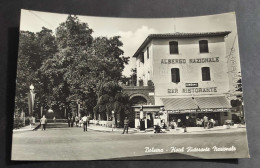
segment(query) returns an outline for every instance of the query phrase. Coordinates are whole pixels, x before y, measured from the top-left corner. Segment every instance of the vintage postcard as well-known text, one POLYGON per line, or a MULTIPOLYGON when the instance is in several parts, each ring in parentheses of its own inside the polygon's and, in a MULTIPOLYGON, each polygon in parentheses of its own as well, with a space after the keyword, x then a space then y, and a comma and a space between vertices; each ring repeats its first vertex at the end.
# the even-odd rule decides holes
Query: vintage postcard
POLYGON ((236 17, 235 12, 205 16, 198 16, 179 18, 120 18, 85 16, 70 14, 62 14, 42 12, 29 10, 21 10, 21 16, 17 70, 15 106, 14 117, 12 147, 12 160, 112 160, 177 159, 212 159, 235 158, 248 158, 249 154, 243 105, 242 84, 236 17))

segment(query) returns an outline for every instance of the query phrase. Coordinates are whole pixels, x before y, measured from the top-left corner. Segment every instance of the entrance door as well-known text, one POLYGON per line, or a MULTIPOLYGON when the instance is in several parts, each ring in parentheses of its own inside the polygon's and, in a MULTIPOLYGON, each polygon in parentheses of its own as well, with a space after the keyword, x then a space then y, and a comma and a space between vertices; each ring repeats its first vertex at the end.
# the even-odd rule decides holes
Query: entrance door
MULTIPOLYGON (((146 105, 147 103, 147 101, 144 97, 140 96, 137 96, 133 97, 130 101, 130 105, 133 106, 137 106, 146 105)), ((133 108, 131 108, 131 111, 129 117, 129 126, 132 128, 136 127, 135 126, 135 117, 136 119, 135 114, 135 112, 133 108)))
POLYGON ((147 128, 153 127, 154 123, 153 120, 154 122, 153 115, 152 113, 151 113, 147 113, 147 128))

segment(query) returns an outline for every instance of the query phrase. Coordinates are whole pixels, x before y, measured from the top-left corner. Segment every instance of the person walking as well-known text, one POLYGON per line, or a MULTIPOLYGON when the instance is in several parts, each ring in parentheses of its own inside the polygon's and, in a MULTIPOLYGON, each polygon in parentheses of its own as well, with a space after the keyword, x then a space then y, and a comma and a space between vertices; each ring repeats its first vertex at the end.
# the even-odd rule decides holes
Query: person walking
POLYGON ((204 130, 207 126, 208 129, 208 123, 209 121, 207 116, 205 115, 203 118, 204 126, 204 130))
POLYGON ((73 127, 75 121, 75 117, 73 115, 71 118, 71 127, 73 127))
POLYGON ((47 119, 46 120, 45 115, 43 115, 43 116, 40 120, 40 122, 42 130, 45 130, 46 129, 47 119))
POLYGON ((88 123, 87 124, 88 120, 87 122, 88 119, 86 115, 84 115, 83 119, 82 117, 83 124, 83 128, 84 132, 87 131, 87 127, 88 123))
POLYGON ((178 119, 177 122, 177 127, 181 127, 181 119, 178 119))
POLYGON ((68 123, 68 127, 72 126, 71 125, 71 120, 70 116, 68 116, 67 121, 68 123))
POLYGON ((53 120, 53 122, 56 123, 56 117, 54 115, 53 120))
POLYGON ((90 121, 90 115, 88 115, 87 118, 87 123, 89 127, 90 121))
POLYGON ((128 127, 129 121, 127 117, 125 117, 124 124, 124 129, 122 134, 126 133, 125 132, 125 130, 127 135, 128 133, 128 127))
POLYGON ((75 118, 76 127, 78 127, 79 119, 79 117, 77 115, 75 118))

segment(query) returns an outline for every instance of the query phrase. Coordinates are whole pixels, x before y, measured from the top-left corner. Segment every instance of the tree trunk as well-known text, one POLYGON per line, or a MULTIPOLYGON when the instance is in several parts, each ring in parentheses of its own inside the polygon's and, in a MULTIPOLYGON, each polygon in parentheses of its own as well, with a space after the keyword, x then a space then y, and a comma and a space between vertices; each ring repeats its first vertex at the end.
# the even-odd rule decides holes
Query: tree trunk
POLYGON ((114 114, 115 120, 115 127, 117 127, 117 116, 118 115, 114 114))

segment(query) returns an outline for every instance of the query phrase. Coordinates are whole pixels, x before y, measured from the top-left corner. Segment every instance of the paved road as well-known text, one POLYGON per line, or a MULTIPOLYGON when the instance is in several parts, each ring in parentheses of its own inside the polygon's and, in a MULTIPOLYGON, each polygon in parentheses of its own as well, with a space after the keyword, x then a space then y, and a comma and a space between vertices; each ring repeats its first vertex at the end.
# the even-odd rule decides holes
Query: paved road
POLYGON ((180 159, 187 159, 205 158, 210 159, 215 157, 222 158, 236 158, 247 157, 247 144, 245 131, 210 134, 197 134, 193 135, 187 134, 174 135, 164 134, 121 134, 118 132, 98 132, 89 130, 88 132, 83 132, 82 128, 72 127, 74 128, 69 128, 64 124, 51 125, 51 123, 45 132, 40 130, 17 133, 13 133, 12 160, 85 160, 108 159, 180 159), (207 151, 206 147, 210 148, 210 151, 198 152, 187 152, 187 147, 194 147, 203 148, 207 151), (220 147, 234 147, 229 149, 234 151, 222 152, 218 151, 218 152, 212 150, 213 146, 220 147), (174 149, 178 148, 180 149, 174 151, 174 149))

